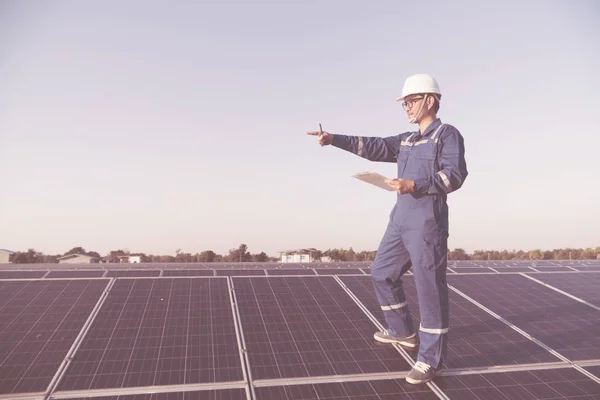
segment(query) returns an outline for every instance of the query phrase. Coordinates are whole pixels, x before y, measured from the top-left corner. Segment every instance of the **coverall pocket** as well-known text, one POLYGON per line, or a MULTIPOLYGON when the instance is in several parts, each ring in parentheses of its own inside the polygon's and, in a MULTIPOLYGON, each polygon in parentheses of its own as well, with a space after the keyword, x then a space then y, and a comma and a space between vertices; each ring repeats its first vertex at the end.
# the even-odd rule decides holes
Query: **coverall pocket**
POLYGON ((422 263, 425 268, 432 270, 436 270, 444 264, 447 252, 446 245, 447 241, 442 234, 437 232, 423 235, 423 240, 422 263))

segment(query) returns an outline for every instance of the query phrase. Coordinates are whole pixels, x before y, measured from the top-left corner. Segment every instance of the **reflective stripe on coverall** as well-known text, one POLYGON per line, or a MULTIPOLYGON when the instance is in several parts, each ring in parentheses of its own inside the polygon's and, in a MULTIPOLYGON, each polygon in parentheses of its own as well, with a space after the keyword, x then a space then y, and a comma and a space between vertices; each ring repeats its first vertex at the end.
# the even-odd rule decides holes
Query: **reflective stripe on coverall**
POLYGON ((334 135, 332 145, 372 161, 397 162, 398 178, 415 180, 416 192, 399 195, 390 215, 387 228, 379 246, 371 271, 374 287, 391 335, 403 337, 412 335, 415 331, 402 285, 401 276, 412 267, 416 286, 421 320, 419 330, 420 346, 417 360, 436 368, 447 352, 447 334, 449 326, 448 289, 446 279, 447 255, 447 240, 449 235, 447 194, 460 188, 468 175, 465 158, 464 139, 456 128, 437 119, 429 125, 422 136, 419 132, 408 132, 384 138, 334 135))

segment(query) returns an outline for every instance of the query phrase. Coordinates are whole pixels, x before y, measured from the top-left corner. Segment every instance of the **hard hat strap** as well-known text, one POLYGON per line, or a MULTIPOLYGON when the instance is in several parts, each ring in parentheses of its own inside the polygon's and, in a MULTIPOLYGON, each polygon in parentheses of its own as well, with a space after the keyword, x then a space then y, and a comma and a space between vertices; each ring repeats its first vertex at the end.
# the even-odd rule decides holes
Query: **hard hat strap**
POLYGON ((427 100, 428 94, 425 94, 425 95, 421 104, 419 111, 416 116, 411 119, 410 122, 412 123, 416 123, 422 111, 427 100))

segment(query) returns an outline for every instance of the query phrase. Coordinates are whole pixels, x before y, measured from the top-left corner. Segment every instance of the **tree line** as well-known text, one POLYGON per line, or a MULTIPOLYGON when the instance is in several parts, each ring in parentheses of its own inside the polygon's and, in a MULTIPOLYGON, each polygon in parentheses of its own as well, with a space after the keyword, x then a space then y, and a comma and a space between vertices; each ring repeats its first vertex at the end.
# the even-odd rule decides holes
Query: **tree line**
MULTIPOLYGON (((281 258, 268 256, 264 251, 252 254, 245 243, 238 247, 230 249, 227 254, 219 254, 211 250, 207 250, 195 253, 185 252, 180 249, 175 250, 175 255, 160 255, 130 252, 126 249, 112 250, 103 257, 96 251, 87 251, 81 247, 75 247, 63 254, 50 255, 31 249, 16 252, 10 256, 10 262, 17 264, 40 263, 57 263, 60 257, 73 254, 81 254, 96 257, 104 262, 113 263, 119 263, 124 256, 140 256, 142 263, 187 263, 200 262, 204 263, 221 262, 277 262, 281 258)), ((586 260, 600 258, 600 246, 593 248, 569 248, 549 250, 536 249, 527 251, 519 250, 476 250, 471 254, 460 248, 448 250, 448 260, 586 260)), ((335 248, 326 250, 308 249, 312 259, 318 261, 327 259, 336 262, 370 262, 374 260, 377 251, 365 251, 355 252, 351 246, 349 249, 335 248)))

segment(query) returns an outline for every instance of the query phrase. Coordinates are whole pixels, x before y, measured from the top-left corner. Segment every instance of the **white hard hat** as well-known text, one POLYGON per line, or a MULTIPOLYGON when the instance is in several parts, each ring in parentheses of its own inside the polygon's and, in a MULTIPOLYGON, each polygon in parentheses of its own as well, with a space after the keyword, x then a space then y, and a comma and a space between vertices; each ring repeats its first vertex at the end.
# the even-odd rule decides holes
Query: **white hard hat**
POLYGON ((402 101, 406 97, 410 95, 423 93, 436 94, 438 99, 442 96, 437 82, 431 75, 425 74, 416 74, 408 77, 405 81, 402 91, 402 96, 397 98, 396 101, 402 101))

